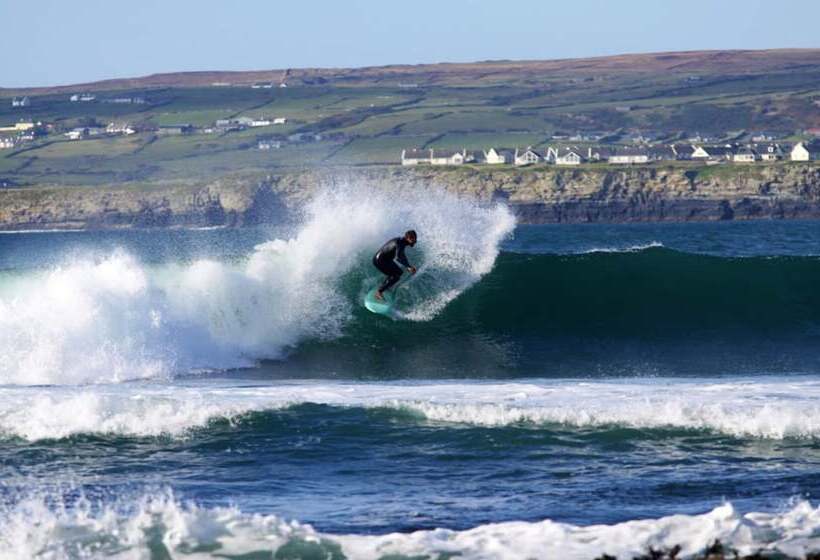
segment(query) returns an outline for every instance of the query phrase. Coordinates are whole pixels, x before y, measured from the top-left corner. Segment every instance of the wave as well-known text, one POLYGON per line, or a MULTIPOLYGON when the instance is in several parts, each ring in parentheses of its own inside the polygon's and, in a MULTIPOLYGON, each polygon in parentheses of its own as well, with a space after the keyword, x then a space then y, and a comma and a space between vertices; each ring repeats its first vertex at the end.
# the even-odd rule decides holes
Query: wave
POLYGON ((514 427, 554 429, 600 429, 614 426, 647 430, 700 430, 740 438, 820 438, 820 381, 797 377, 789 379, 762 378, 719 382, 704 380, 615 380, 611 381, 549 380, 508 383, 337 383, 317 382, 245 387, 158 385, 132 385, 42 389, 36 388, 7 388, 0 391, 0 431, 4 436, 32 441, 69 438, 80 434, 125 437, 207 437, 211 428, 222 430, 218 423, 227 421, 233 429, 241 430, 245 419, 253 429, 269 429, 270 422, 259 422, 258 414, 269 420, 271 412, 311 404, 345 408, 383 409, 400 413, 411 412, 402 421, 427 421, 485 427, 514 427))
POLYGON ((744 555, 760 551, 800 558, 820 548, 820 509, 800 500, 776 513, 762 512, 740 513, 728 502, 700 515, 677 515, 605 525, 579 526, 547 520, 536 522, 520 521, 488 524, 462 531, 442 529, 378 535, 324 534, 307 525, 270 515, 245 513, 235 507, 205 507, 180 502, 169 492, 158 492, 112 503, 94 503, 84 498, 67 507, 58 498, 34 496, 22 499, 0 512, 0 558, 66 558, 111 556, 121 558, 163 557, 198 558, 253 556, 297 558, 351 558, 367 560, 389 557, 407 558, 452 556, 489 560, 500 559, 509 560, 542 557, 586 560, 607 554, 624 559, 645 554, 649 548, 664 549, 681 546, 680 559, 701 553, 716 540, 744 555))
POLYGON ((260 244, 243 262, 236 264, 207 260, 150 268, 122 250, 101 258, 71 256, 60 266, 43 271, 6 275, 0 279, 0 384, 61 384, 114 382, 139 378, 167 377, 182 371, 250 366, 261 358, 280 358, 284 350, 304 340, 324 340, 338 337, 351 319, 357 300, 380 276, 368 263, 373 252, 387 239, 411 227, 420 233, 420 244, 411 257, 424 265, 405 291, 417 295, 407 318, 424 321, 436 315, 446 304, 492 269, 500 241, 511 232, 516 221, 503 205, 487 206, 438 191, 417 193, 386 189, 378 193, 343 187, 323 191, 305 206, 303 221, 292 237, 260 244))

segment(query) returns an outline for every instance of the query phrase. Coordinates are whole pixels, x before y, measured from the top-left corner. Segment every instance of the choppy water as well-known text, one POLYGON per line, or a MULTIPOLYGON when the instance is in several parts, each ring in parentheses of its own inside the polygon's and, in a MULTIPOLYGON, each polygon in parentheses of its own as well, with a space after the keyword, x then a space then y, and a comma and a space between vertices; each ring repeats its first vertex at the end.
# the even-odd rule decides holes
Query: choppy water
POLYGON ((251 230, 25 233, 0 236, 0 558, 151 557, 368 557, 457 555, 467 558, 592 558, 606 552, 627 559, 651 547, 683 545, 685 555, 698 552, 717 538, 745 553, 763 549, 798 556, 820 549, 820 377, 820 224, 809 222, 517 227, 504 206, 481 206, 442 194, 413 199, 365 195, 349 189, 320 196, 293 225, 251 230), (421 272, 399 290, 398 315, 392 319, 369 314, 357 302, 378 277, 368 258, 383 240, 411 226, 420 231, 420 245, 407 253, 421 272))

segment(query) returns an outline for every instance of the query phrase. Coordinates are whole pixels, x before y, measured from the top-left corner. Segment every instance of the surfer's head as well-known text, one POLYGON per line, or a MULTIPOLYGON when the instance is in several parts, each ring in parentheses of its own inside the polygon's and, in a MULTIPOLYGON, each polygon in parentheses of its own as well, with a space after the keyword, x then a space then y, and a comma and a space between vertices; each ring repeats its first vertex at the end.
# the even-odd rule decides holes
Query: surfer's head
POLYGON ((409 230, 404 233, 404 238, 411 247, 415 245, 417 240, 417 235, 415 231, 413 230, 409 230))

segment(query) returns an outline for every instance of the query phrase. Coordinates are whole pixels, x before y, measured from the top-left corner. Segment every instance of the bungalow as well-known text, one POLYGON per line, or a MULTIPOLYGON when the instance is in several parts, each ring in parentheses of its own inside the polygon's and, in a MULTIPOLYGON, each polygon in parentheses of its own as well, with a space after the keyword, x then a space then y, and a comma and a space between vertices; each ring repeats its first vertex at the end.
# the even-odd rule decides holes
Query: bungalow
POLYGON ((671 146, 656 145, 647 147, 646 150, 650 161, 675 161, 677 158, 676 154, 671 146))
POLYGON ((791 161, 816 161, 820 160, 820 142, 816 141, 811 142, 801 142, 794 146, 791 152, 791 161))
POLYGON ((83 94, 74 94, 70 96, 70 102, 88 102, 96 100, 96 96, 89 93, 85 93, 83 94))
POLYGON ((283 117, 278 117, 273 119, 273 124, 276 125, 282 125, 287 124, 287 118, 283 117))
POLYGON ((530 147, 523 150, 516 148, 514 156, 514 162, 516 166, 523 166, 535 164, 541 161, 542 157, 530 147))
POLYGON ((484 152, 484 159, 487 164, 495 165, 500 164, 508 164, 514 162, 514 153, 512 150, 500 148, 491 148, 484 152))
POLYGON ((750 147, 742 147, 736 151, 733 155, 732 160, 737 163, 753 163, 760 159, 756 151, 750 147))
POLYGON ((30 106, 30 99, 26 95, 22 97, 14 97, 12 101, 12 107, 25 107, 30 106))
POLYGON ((4 127, 0 127, 0 132, 23 132, 34 128, 36 124, 32 122, 20 121, 13 125, 4 127))
POLYGON ((402 150, 401 160, 402 166, 409 166, 423 164, 431 164, 432 150, 426 149, 412 148, 414 149, 408 149, 402 150))
POLYGON ((608 158, 608 162, 612 164, 645 164, 649 162, 649 155, 644 149, 640 148, 626 147, 618 150, 608 158))
POLYGON ((775 161, 783 159, 784 155, 784 151, 780 145, 776 143, 768 143, 764 144, 756 144, 753 148, 759 155, 761 160, 766 161, 775 161))
POLYGON ((562 147, 557 150, 555 161, 555 165, 578 165, 584 161, 584 159, 579 150, 569 147, 562 147))
POLYGON ((466 150, 459 151, 449 150, 430 150, 430 163, 433 165, 461 165, 465 163, 467 159, 467 155, 466 150))
POLYGON ((249 124, 250 127, 259 127, 270 126, 272 123, 272 121, 268 119, 253 119, 249 124))
POLYGON ((14 139, 10 137, 0 137, 0 149, 10 149, 14 147, 15 143, 14 144, 14 139))

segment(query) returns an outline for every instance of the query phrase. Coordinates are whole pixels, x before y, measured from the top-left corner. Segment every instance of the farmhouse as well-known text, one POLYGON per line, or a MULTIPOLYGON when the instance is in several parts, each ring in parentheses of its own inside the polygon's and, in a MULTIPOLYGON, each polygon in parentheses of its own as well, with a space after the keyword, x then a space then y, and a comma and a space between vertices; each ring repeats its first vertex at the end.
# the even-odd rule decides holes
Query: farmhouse
POLYGON ((514 153, 512 150, 500 148, 491 148, 484 152, 484 159, 487 164, 495 165, 498 164, 508 164, 513 162, 514 158, 514 153))
POLYGON ((812 142, 801 142, 794 146, 791 152, 791 161, 816 161, 820 160, 820 141, 814 141, 812 142))
POLYGON ((110 122, 106 127, 106 133, 110 134, 114 134, 129 135, 133 134, 137 131, 129 124, 124 122, 110 122))
POLYGON ((516 148, 514 156, 514 162, 516 166, 523 166, 535 164, 541 161, 542 157, 530 147, 523 150, 516 148))

